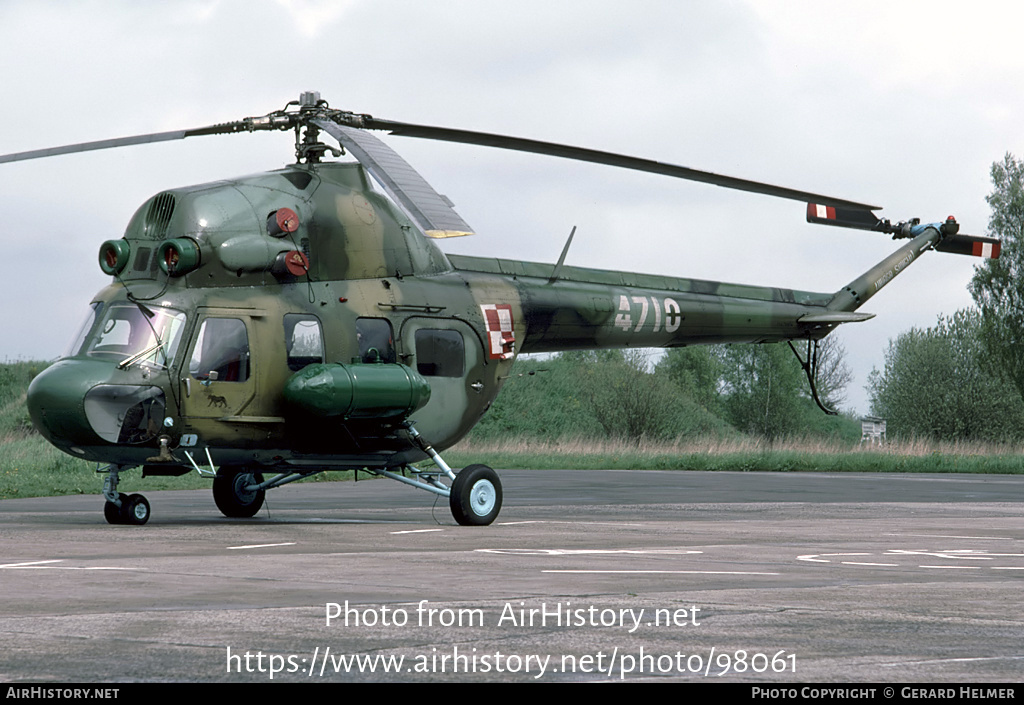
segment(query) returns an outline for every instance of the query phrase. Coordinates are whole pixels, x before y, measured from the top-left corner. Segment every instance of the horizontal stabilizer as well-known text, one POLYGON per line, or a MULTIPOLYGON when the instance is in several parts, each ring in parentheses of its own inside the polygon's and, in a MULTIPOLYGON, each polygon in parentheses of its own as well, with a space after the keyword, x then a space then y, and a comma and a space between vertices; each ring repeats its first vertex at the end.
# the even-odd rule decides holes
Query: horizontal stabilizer
POLYGON ((807 222, 813 223, 868 230, 876 230, 881 222, 871 211, 863 208, 837 207, 812 203, 808 203, 807 212, 807 222))
POLYGON ((832 324, 836 324, 865 321, 875 317, 876 314, 855 312, 831 311, 831 312, 815 314, 807 314, 797 319, 797 323, 832 324))
POLYGON ((1002 243, 997 239, 979 236, 963 235, 949 235, 934 246, 937 251, 995 259, 999 257, 1002 243))

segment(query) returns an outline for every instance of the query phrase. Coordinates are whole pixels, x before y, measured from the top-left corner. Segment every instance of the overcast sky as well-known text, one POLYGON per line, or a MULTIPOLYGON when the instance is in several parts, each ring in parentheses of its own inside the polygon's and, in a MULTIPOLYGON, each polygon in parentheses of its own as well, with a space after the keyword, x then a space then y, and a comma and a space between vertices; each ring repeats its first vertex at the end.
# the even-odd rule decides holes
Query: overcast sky
MULTIPOLYGON (((985 234, 990 165, 1008 152, 1024 153, 1024 53, 1018 48, 1024 5, 1008 2, 871 2, 727 1, 705 2, 583 1, 452 2, 251 0, 135 2, 0 1, 0 56, 4 70, 0 154, 76 142, 199 126, 270 112, 307 90, 319 90, 332 106, 389 119, 488 131, 609 150, 881 205, 883 218, 937 221, 955 213, 965 233, 985 234)), ((553 262, 573 225, 579 226, 568 264, 832 292, 895 249, 885 235, 807 225, 802 204, 605 167, 482 148, 386 137, 454 205, 479 235, 443 244, 446 251, 553 262)), ((0 359, 54 358, 66 347, 93 294, 107 283, 96 262, 100 243, 120 236, 136 207, 160 190, 277 168, 294 158, 289 132, 210 137, 0 166, 1 239, 8 263, 1 265, 0 359)), ((864 383, 872 367, 882 367, 887 341, 911 326, 933 326, 938 316, 971 305, 966 288, 977 259, 930 253, 866 305, 878 318, 839 330, 856 378, 847 405, 867 413, 864 383)))

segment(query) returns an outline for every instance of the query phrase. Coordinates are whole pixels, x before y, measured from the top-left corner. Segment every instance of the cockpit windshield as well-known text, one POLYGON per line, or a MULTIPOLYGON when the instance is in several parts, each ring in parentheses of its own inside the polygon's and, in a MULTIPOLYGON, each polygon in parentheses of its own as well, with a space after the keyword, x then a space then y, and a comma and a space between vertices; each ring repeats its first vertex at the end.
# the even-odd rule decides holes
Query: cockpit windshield
POLYGON ((104 308, 98 305, 93 308, 86 323, 87 332, 76 340, 69 353, 73 355, 80 354, 115 361, 127 367, 136 364, 161 367, 167 367, 173 359, 179 345, 187 317, 183 313, 155 306, 143 306, 127 303, 109 305, 104 308), (98 323, 91 325, 98 317, 98 323))

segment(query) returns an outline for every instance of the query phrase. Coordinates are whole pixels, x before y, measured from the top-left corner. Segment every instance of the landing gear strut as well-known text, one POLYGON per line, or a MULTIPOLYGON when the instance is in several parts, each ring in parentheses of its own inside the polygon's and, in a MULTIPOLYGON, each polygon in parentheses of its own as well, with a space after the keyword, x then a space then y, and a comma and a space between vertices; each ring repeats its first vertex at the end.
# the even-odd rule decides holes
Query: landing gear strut
POLYGON ((409 421, 404 426, 412 439, 434 462, 451 481, 450 488, 443 485, 437 477, 438 473, 417 473, 425 478, 425 482, 407 478, 385 471, 379 473, 449 498, 449 503, 454 519, 461 525, 483 526, 491 524, 500 512, 502 501, 502 489, 499 477, 489 466, 477 464, 468 466, 456 475, 435 450, 418 432, 409 421))
POLYGON ((126 495, 117 491, 121 467, 112 465, 103 470, 97 472, 106 472, 103 493, 106 500, 104 507, 104 517, 109 524, 145 525, 150 517, 150 505, 144 496, 140 494, 126 495))

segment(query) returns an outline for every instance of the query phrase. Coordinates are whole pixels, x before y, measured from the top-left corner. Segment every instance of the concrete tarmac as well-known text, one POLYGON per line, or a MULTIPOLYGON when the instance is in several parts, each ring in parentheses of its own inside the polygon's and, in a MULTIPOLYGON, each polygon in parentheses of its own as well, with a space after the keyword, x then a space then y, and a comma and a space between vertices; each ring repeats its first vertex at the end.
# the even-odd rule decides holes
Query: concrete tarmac
POLYGON ((501 471, 506 503, 495 525, 480 528, 455 526, 445 501, 385 479, 353 483, 300 482, 268 493, 268 506, 253 520, 224 519, 206 491, 151 492, 152 520, 144 527, 106 525, 99 495, 0 501, 0 682, 588 681, 897 682, 1020 682, 1024 666, 1024 521, 1024 476, 616 471, 501 471))

